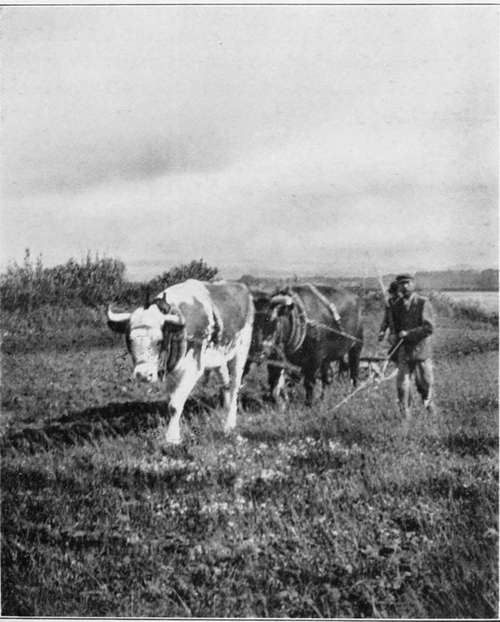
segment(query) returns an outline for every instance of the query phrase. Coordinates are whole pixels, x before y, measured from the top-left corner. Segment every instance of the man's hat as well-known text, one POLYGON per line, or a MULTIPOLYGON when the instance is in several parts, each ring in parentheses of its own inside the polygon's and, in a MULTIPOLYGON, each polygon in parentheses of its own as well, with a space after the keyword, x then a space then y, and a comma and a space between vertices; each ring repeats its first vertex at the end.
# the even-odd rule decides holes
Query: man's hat
POLYGON ((405 274, 401 274, 396 277, 396 281, 398 284, 409 281, 413 281, 414 279, 415 278, 411 275, 407 273, 403 273, 405 274))

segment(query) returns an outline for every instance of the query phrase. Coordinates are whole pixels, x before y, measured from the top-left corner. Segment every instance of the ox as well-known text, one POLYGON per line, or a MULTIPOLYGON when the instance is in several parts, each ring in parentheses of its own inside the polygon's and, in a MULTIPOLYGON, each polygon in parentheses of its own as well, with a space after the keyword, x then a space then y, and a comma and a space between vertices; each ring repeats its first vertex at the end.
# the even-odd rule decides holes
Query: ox
POLYGON ((331 362, 347 359, 351 380, 356 385, 358 377, 361 350, 363 345, 363 333, 360 297, 343 290, 308 283, 294 285, 273 295, 261 291, 252 293, 256 312, 250 354, 251 360, 260 361, 267 357, 269 386, 273 400, 279 404, 285 380, 285 369, 294 369, 303 375, 307 406, 311 404, 316 377, 320 372, 322 383, 322 396, 326 387, 332 380, 331 362))
POLYGON ((108 307, 108 325, 112 330, 125 335, 127 347, 132 357, 134 367, 133 376, 140 381, 152 383, 169 373, 172 383, 169 402, 170 418, 166 434, 166 442, 174 444, 181 443, 180 418, 186 401, 199 378, 207 371, 217 370, 223 386, 224 405, 227 411, 227 417, 224 428, 227 433, 235 427, 238 395, 251 341, 254 313, 251 295, 244 284, 231 282, 203 282, 191 279, 167 288, 152 301, 130 313, 114 312, 108 307))

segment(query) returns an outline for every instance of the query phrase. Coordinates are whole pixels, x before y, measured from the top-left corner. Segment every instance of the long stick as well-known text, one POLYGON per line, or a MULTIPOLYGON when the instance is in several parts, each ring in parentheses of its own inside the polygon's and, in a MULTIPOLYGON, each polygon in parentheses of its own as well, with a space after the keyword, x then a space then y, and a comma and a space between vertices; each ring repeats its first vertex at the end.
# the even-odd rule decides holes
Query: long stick
POLYGON ((369 377, 365 382, 360 385, 351 393, 342 400, 336 405, 335 405, 331 411, 332 412, 338 409, 338 408, 349 400, 356 394, 361 390, 365 388, 366 386, 374 381, 373 377, 369 377))
POLYGON ((335 411, 338 408, 349 400, 356 394, 367 386, 372 382, 376 382, 377 385, 381 383, 394 377, 394 374, 390 374, 389 376, 385 377, 385 372, 387 368, 390 358, 395 351, 400 347, 403 342, 401 338, 394 348, 390 350, 388 354, 382 367, 381 374, 382 378, 375 381, 374 377, 369 378, 352 392, 342 400, 336 405, 334 407, 331 412, 335 411))
POLYGON ((381 287, 382 295, 386 306, 388 306, 388 297, 383 281, 381 274, 378 268, 378 266, 374 260, 374 259, 370 254, 370 258, 372 263, 375 268, 377 274, 377 278, 379 283, 381 287))
POLYGON ((392 348, 389 351, 382 367, 382 376, 384 376, 387 367, 391 357, 399 348, 403 342, 403 339, 400 339, 398 343, 392 348))

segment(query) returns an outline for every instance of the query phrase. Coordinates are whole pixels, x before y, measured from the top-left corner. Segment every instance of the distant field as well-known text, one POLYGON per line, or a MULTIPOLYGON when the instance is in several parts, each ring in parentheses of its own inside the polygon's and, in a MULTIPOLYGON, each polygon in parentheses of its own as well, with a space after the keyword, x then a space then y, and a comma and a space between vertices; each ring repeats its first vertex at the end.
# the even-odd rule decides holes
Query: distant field
MULTIPOLYGON (((305 409, 301 386, 294 389, 287 412, 277 412, 265 401, 263 370, 253 370, 243 390, 236 436, 224 437, 215 386, 199 387, 189 403, 183 425, 184 447, 174 450, 163 446, 165 394, 129 383, 130 366, 121 340, 100 328, 97 311, 79 324, 61 322, 62 330, 44 328, 45 337, 17 332, 18 320, 10 322, 2 360, 1 490, 2 494, 2 614, 19 616, 326 617, 496 617, 498 613, 498 328, 486 322, 438 317, 435 364, 438 415, 431 418, 416 400, 415 417, 406 437, 400 425, 393 380, 363 392, 333 413, 333 406, 351 390, 346 382, 337 380, 325 400, 305 409)), ((380 311, 368 315, 366 353, 375 353, 380 311)))
POLYGON ((477 302, 485 311, 490 312, 498 311, 499 294, 498 291, 450 291, 442 290, 441 293, 445 294, 457 302, 477 302))

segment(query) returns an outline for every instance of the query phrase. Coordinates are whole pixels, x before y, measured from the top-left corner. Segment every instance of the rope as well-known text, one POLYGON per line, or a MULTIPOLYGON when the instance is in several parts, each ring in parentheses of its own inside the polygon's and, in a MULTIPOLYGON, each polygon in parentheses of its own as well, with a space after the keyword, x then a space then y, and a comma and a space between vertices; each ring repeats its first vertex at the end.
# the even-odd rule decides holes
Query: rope
POLYGON ((321 328, 336 334, 350 339, 359 343, 363 343, 364 342, 360 339, 342 331, 329 327, 321 322, 314 320, 307 319, 307 323, 316 327, 321 328))

